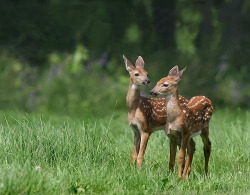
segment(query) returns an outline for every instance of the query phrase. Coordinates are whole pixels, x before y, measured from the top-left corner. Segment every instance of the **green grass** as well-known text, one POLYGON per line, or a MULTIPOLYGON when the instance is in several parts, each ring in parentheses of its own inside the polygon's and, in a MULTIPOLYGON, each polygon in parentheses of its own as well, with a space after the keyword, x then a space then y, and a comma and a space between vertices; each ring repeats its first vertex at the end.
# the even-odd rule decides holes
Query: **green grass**
POLYGON ((212 145, 212 151, 209 166, 209 173, 207 178, 204 177, 204 161, 201 138, 195 138, 197 148, 194 157, 190 179, 186 181, 179 181, 177 174, 177 165, 174 173, 170 174, 168 170, 169 150, 169 142, 163 131, 155 132, 150 138, 142 170, 130 166, 130 157, 132 150, 133 134, 127 123, 127 113, 115 113, 113 118, 109 117, 101 120, 84 119, 44 115, 28 114, 13 112, 0 112, 0 194, 72 194, 76 193, 95 194, 213 194, 223 193, 230 194, 250 194, 249 148, 250 132, 250 112, 238 110, 216 110, 211 121, 210 134, 212 145))

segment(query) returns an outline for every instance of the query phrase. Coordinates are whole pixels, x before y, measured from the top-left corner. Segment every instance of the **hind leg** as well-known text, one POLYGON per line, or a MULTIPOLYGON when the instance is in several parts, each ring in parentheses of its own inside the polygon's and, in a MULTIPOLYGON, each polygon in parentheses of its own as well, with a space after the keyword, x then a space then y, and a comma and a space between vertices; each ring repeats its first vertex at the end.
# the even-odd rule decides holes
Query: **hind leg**
POLYGON ((205 160, 205 173, 207 176, 208 170, 208 164, 211 151, 211 143, 208 136, 208 130, 207 128, 206 133, 204 133, 201 135, 204 146, 203 148, 204 152, 205 160))

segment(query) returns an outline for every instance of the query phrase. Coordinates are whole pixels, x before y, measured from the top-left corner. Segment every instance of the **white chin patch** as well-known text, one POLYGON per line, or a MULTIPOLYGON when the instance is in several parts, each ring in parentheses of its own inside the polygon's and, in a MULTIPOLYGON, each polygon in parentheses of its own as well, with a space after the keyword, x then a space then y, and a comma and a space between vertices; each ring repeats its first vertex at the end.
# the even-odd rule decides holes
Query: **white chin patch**
POLYGON ((141 86, 145 84, 142 83, 136 83, 137 86, 141 86))
POLYGON ((139 85, 134 83, 132 86, 132 89, 138 89, 139 85))

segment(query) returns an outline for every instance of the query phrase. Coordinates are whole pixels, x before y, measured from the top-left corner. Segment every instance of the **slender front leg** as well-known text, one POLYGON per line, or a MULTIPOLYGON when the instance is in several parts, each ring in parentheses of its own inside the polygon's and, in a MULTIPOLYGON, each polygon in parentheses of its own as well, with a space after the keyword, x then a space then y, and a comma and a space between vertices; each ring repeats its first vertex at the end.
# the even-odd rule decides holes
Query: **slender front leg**
POLYGON ((141 168, 143 161, 144 154, 146 149, 148 140, 150 135, 151 134, 147 132, 143 132, 142 130, 141 134, 141 138, 140 149, 139 153, 137 157, 137 165, 140 169, 141 168))
POLYGON ((183 173, 183 177, 186 173, 186 178, 188 179, 191 169, 191 165, 192 163, 193 157, 195 150, 195 143, 193 139, 191 139, 193 138, 189 139, 187 150, 187 157, 185 167, 183 173))
POLYGON ((133 151, 131 157, 131 165, 133 165, 137 158, 140 148, 141 137, 140 133, 136 127, 132 127, 132 128, 134 132, 134 140, 133 151))
POLYGON ((133 149, 131 157, 131 161, 130 165, 133 165, 136 160, 137 156, 136 152, 136 148, 134 144, 133 147, 133 149))
POLYGON ((180 151, 178 155, 178 176, 181 177, 182 177, 182 169, 184 165, 185 159, 185 155, 188 142, 190 135, 188 134, 184 134, 182 137, 182 139, 180 151))
POLYGON ((177 146, 177 142, 173 140, 170 139, 170 158, 169 165, 169 169, 172 173, 174 171, 175 161, 177 146))

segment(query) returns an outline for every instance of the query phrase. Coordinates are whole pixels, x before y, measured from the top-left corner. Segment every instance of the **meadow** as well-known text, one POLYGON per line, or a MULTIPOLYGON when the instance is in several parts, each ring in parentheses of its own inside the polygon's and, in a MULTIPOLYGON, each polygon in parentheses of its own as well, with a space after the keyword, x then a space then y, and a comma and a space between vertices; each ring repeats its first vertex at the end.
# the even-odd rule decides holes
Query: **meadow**
POLYGON ((214 114, 210 123, 210 137, 212 144, 212 151, 209 166, 208 176, 204 178, 204 159, 201 138, 196 136, 196 150, 193 161, 191 175, 188 181, 178 179, 177 165, 173 174, 168 171, 169 149, 169 141, 163 131, 157 131, 151 135, 145 155, 145 159, 142 169, 130 165, 130 156, 132 151, 133 135, 132 131, 127 124, 127 113, 119 111, 108 114, 107 118, 99 119, 61 116, 55 115, 29 114, 21 112, 0 111, 0 194, 74 194, 78 193, 87 194, 203 194, 250 194, 250 155, 249 151, 250 129, 250 112, 239 109, 215 109, 214 114))

